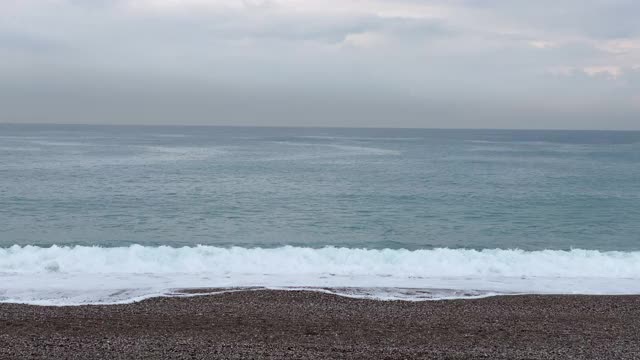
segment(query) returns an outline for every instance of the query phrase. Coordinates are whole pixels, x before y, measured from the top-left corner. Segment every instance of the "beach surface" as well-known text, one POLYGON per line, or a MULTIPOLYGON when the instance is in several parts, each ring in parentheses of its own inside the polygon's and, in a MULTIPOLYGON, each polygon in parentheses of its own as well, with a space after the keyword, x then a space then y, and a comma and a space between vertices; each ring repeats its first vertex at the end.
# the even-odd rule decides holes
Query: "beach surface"
POLYGON ((0 359, 218 359, 405 359, 409 358, 448 359, 640 359, 640 296, 502 296, 476 299, 415 302, 353 299, 319 292, 296 291, 249 290, 212 295, 188 297, 156 298, 125 305, 50 307, 0 303, 0 359))

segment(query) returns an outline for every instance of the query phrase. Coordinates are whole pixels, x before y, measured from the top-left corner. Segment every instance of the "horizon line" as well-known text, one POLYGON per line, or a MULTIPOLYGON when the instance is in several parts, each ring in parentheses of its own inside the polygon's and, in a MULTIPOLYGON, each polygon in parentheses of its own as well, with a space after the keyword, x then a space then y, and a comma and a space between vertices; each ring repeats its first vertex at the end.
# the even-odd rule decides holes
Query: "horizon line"
POLYGON ((116 123, 57 123, 35 122, 18 123, 16 122, 4 122, 0 121, 0 125, 18 125, 22 126, 37 125, 60 126, 91 126, 114 127, 210 127, 243 128, 306 129, 351 129, 355 130, 359 129, 404 130, 460 130, 458 131, 471 130, 506 131, 573 131, 596 132, 640 132, 640 128, 636 129, 598 129, 594 128, 588 129, 556 128, 498 128, 488 127, 466 128, 462 127, 458 128, 432 127, 401 127, 379 126, 332 126, 300 125, 296 126, 286 125, 234 125, 212 124, 154 124, 132 123, 128 124, 116 123))

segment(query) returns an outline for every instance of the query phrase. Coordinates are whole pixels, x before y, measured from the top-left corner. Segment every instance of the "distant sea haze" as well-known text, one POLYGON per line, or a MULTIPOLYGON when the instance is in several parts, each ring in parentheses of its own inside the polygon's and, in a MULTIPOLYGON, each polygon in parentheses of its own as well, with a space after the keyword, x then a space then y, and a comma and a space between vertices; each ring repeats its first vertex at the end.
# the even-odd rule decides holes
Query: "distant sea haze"
POLYGON ((0 301, 50 304, 113 303, 160 295, 181 287, 314 287, 347 295, 378 298, 429 299, 447 297, 484 296, 496 293, 640 293, 640 132, 277 128, 91 126, 69 125, 4 125, 0 125, 0 278, 0 301))

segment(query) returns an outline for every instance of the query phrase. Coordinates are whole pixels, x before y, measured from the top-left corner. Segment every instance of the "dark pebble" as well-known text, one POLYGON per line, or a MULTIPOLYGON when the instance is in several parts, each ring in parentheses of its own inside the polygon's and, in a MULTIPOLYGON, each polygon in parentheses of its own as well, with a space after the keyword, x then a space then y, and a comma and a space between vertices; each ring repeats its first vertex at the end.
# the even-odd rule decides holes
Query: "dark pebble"
POLYGON ((640 359, 640 296, 509 296, 480 299, 419 302, 356 300, 327 294, 301 291, 264 291, 235 292, 217 295, 182 298, 158 298, 127 305, 62 307, 45 307, 0 303, 0 359, 416 359, 640 359))

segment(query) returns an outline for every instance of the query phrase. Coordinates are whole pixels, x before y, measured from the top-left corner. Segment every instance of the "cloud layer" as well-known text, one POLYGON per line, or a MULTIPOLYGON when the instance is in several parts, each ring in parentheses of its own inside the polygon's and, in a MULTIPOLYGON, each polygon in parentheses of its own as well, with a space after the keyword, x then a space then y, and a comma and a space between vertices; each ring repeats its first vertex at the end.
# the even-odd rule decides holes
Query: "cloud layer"
POLYGON ((416 0, 4 0, 0 7, 0 122, 163 123, 249 125, 556 128, 640 129, 640 21, 640 2, 628 0, 555 1, 469 0, 440 1, 416 0))

